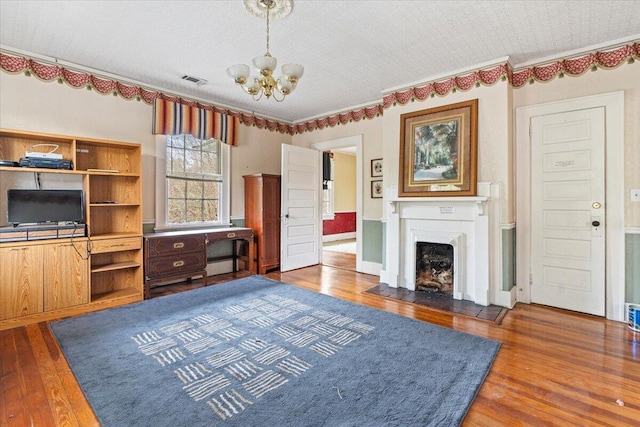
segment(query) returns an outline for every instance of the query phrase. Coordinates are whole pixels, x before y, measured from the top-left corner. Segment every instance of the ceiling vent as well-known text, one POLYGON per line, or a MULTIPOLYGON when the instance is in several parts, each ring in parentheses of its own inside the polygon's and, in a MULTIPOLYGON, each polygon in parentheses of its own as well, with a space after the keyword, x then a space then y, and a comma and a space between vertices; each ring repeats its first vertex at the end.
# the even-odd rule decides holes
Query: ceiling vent
POLYGON ((182 79, 191 82, 195 83, 196 85, 200 86, 204 85, 208 83, 208 81, 204 79, 192 76, 186 75, 185 75, 180 78, 182 79))

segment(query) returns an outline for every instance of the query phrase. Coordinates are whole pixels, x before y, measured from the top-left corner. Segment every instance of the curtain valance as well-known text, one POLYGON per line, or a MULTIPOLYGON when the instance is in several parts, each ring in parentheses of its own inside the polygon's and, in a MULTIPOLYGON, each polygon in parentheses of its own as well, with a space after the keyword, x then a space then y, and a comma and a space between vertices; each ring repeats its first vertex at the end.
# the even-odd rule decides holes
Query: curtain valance
POLYGON ((196 106, 165 99, 155 99, 154 106, 153 134, 175 135, 182 134, 189 134, 199 139, 218 139, 227 144, 232 145, 237 145, 237 134, 239 126, 239 119, 233 116, 196 106))

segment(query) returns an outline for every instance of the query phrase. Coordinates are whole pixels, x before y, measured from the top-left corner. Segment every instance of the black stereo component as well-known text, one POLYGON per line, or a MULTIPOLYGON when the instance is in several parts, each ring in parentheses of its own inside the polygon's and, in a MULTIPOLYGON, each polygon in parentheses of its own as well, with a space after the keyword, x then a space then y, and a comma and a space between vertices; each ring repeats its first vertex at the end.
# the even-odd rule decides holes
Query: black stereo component
POLYGON ((61 169, 73 170, 73 163, 71 160, 59 159, 42 158, 32 157, 25 157, 20 159, 19 164, 22 167, 40 168, 61 169))

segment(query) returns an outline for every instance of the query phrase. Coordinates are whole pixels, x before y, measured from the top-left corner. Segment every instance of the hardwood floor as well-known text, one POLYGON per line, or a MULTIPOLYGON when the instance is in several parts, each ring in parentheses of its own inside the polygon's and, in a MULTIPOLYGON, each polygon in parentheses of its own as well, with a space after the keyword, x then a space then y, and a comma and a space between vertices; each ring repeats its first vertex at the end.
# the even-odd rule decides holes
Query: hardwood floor
POLYGON ((327 250, 323 250, 323 256, 322 263, 327 266, 356 271, 356 254, 332 251, 327 250))
MULTIPOLYGON (((326 266, 315 266, 285 273, 271 272, 268 277, 364 305, 500 341, 502 346, 491 370, 464 422, 465 426, 639 426, 640 415, 640 334, 631 332, 625 324, 535 305, 519 304, 507 314, 501 325, 432 309, 363 292, 378 283, 378 277, 326 266)), ((0 332, 0 426, 94 426, 98 423, 46 324, 41 323, 0 332)), ((193 282, 190 286, 159 289, 154 296, 188 289, 199 284, 193 282)), ((228 276, 216 276, 212 282, 227 280, 228 276)))

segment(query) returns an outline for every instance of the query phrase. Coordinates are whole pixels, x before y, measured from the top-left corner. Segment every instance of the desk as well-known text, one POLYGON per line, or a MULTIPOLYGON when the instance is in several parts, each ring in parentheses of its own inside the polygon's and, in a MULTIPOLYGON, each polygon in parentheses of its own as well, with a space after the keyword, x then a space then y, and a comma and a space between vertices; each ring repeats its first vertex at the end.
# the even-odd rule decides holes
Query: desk
POLYGON ((237 272, 237 259, 246 259, 249 273, 255 274, 255 248, 253 230, 249 228, 239 227, 219 228, 177 231, 144 234, 144 242, 145 298, 149 298, 151 285, 159 284, 164 282, 189 279, 193 277, 202 275, 203 285, 207 286, 207 247, 211 244, 221 241, 232 241, 232 254, 228 256, 218 257, 212 261, 219 261, 225 259, 233 259, 233 272, 237 272), (244 257, 237 252, 236 241, 246 241, 248 245, 248 256, 244 257))

